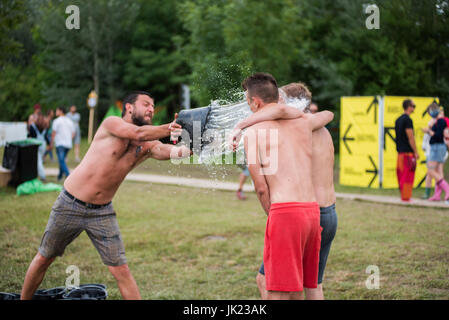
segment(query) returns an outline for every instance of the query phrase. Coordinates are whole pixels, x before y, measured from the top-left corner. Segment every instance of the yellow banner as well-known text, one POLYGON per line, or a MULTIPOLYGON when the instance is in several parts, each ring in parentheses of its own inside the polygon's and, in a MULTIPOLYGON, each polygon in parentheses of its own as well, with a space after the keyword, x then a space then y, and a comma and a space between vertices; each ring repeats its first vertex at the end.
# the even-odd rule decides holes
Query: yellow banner
POLYGON ((379 97, 341 97, 341 104, 340 139, 340 182, 342 185, 367 187, 372 188, 379 188, 379 178, 378 174, 379 164, 379 121, 378 117, 379 97))

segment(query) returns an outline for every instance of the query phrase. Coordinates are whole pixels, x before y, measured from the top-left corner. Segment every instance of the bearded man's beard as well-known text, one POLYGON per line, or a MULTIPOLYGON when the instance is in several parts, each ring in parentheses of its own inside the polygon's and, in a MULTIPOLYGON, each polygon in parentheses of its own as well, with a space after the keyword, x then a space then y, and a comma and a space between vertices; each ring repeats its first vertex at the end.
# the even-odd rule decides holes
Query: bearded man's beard
POLYGON ((143 116, 138 116, 134 111, 132 114, 132 121, 134 125, 140 126, 147 125, 151 125, 152 123, 151 119, 147 121, 146 120, 145 121, 143 116))

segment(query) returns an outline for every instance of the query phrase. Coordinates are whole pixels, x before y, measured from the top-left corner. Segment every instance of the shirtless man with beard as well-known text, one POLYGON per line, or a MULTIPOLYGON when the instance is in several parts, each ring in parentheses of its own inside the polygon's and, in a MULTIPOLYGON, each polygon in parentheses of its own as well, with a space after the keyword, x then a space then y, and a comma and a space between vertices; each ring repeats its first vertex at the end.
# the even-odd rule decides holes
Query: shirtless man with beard
POLYGON ((34 293, 41 283, 48 268, 57 256, 61 256, 67 246, 85 230, 106 265, 116 280, 123 299, 141 299, 140 292, 127 264, 124 246, 114 210, 111 202, 116 192, 128 173, 139 164, 149 158, 165 160, 190 156, 190 150, 184 146, 176 146, 161 143, 158 139, 170 136, 176 139, 181 133, 181 126, 175 122, 159 126, 151 126, 154 110, 154 99, 146 92, 133 92, 124 99, 122 117, 109 117, 103 121, 82 161, 64 182, 64 187, 53 206, 38 252, 32 261, 26 274, 21 294, 21 299, 32 299, 34 293))

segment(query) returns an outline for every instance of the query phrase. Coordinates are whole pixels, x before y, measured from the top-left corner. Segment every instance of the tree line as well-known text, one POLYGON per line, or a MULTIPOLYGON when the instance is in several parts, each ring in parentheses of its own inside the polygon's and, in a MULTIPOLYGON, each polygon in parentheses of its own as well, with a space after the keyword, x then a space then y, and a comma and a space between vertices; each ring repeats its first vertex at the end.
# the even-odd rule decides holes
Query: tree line
POLYGON ((97 124, 111 105, 131 90, 147 90, 154 95, 157 106, 166 106, 166 112, 158 115, 154 122, 168 122, 180 108, 181 84, 190 85, 193 107, 208 105, 211 100, 220 99, 231 102, 239 97, 241 80, 257 70, 272 73, 281 85, 295 81, 303 81, 310 87, 315 100, 320 106, 335 111, 337 122, 340 96, 372 95, 439 96, 443 105, 449 103, 449 4, 447 0, 370 0, 282 0, 81 0, 0 0, 0 121, 23 121, 31 113, 34 104, 40 103, 45 110, 61 105, 76 104, 85 120, 81 125, 86 133, 88 111, 86 105, 87 94, 93 89, 97 90, 100 98, 96 114, 97 124), (69 30, 66 26, 66 7, 74 4, 80 8, 80 28, 69 30), (369 15, 364 10, 369 3, 379 7, 379 29, 368 29, 365 22, 369 15))

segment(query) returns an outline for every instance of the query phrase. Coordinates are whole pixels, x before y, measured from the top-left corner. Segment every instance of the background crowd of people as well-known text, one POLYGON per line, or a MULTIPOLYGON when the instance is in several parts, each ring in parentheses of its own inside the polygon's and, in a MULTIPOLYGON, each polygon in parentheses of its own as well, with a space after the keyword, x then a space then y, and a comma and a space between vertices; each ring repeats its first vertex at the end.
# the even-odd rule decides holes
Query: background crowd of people
MULTIPOLYGON (((440 201, 443 190, 445 194, 444 201, 449 202, 449 184, 444 178, 444 164, 448 157, 449 137, 449 118, 445 117, 443 107, 434 102, 427 107, 427 112, 432 118, 429 122, 427 127, 421 129, 424 133, 422 148, 425 152, 426 156, 427 172, 425 183, 425 195, 422 197, 431 201, 440 201), (435 180, 435 190, 433 196, 431 196, 432 180, 435 180)), ((416 106, 412 99, 403 100, 403 105, 404 113, 395 121, 396 141, 398 154, 397 163, 397 177, 402 201, 407 202, 411 200, 413 188, 416 166, 419 156, 415 140, 413 122, 410 116, 414 111, 416 106)))
POLYGON ((47 155, 49 155, 51 161, 55 161, 53 155, 53 149, 55 149, 59 167, 58 182, 69 175, 69 170, 66 163, 67 154, 74 145, 75 157, 75 161, 80 162, 80 148, 81 132, 79 124, 81 117, 77 110, 76 106, 72 105, 68 114, 65 107, 59 107, 55 110, 49 110, 44 114, 40 104, 35 104, 33 113, 28 118, 27 125, 28 137, 38 139, 41 143, 38 150, 37 164, 38 176, 44 183, 46 179, 44 166, 44 162, 47 155))

